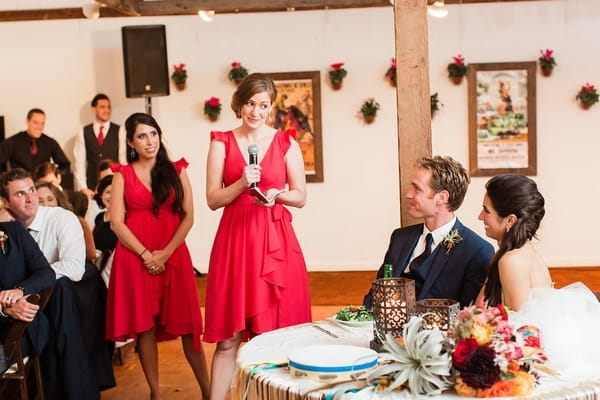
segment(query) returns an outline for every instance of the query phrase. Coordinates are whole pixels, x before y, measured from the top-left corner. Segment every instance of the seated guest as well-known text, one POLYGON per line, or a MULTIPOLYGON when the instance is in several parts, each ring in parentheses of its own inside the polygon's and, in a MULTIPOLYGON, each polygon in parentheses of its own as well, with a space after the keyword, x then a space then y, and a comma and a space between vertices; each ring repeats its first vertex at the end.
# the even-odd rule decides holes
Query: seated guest
POLYGON ((483 200, 483 207, 478 218, 483 221, 486 235, 497 241, 499 248, 492 261, 484 288, 480 296, 492 306, 501 303, 515 310, 519 309, 529 296, 530 289, 537 287, 551 287, 552 283, 549 271, 544 261, 530 242, 535 236, 545 212, 545 201, 533 180, 525 176, 517 174, 504 174, 491 178, 486 185, 486 193, 483 200))
POLYGON ((62 191, 61 183, 62 177, 58 168, 58 165, 48 161, 40 164, 35 167, 33 173, 33 178, 36 183, 42 181, 51 183, 57 187, 62 191))
POLYGON ((97 351, 98 356, 90 357, 89 350, 84 343, 82 328, 81 315, 88 315, 88 310, 79 305, 79 297, 75 283, 81 281, 87 271, 85 267, 85 245, 81 225, 73 213, 60 207, 47 207, 39 206, 39 200, 30 172, 17 168, 0 175, 0 196, 11 216, 25 226, 36 241, 56 274, 57 279, 54 293, 47 305, 45 312, 51 326, 49 342, 41 357, 45 397, 51 399, 99 399, 99 388, 115 385, 110 360, 107 367, 110 373, 101 374, 92 365, 92 361, 97 362, 103 358, 104 349, 97 351))
POLYGON ((47 207, 61 207, 70 211, 72 211, 72 206, 64 193, 57 187, 51 183, 41 181, 36 183, 36 189, 38 193, 39 205, 47 207))
MULTIPOLYGON (((99 162, 97 172, 97 181, 100 182, 104 177, 109 175, 113 175, 112 168, 111 170, 110 166, 117 163, 111 159, 104 159, 99 162)), ((85 216, 86 220, 90 226, 94 226, 95 221, 96 217, 101 210, 98 206, 98 201, 92 201, 89 205, 88 209, 85 216)), ((97 187, 96 190, 94 196, 97 194, 97 187)))
MULTIPOLYGON (((467 306, 475 300, 483 284, 494 250, 490 244, 460 222, 455 215, 455 211, 461 206, 471 178, 461 164, 449 157, 436 156, 432 158, 422 158, 417 161, 406 197, 408 204, 408 213, 414 218, 422 219, 423 223, 397 229, 392 233, 389 246, 382 265, 377 274, 377 278, 384 277, 384 264, 393 265, 393 276, 414 279, 417 300, 432 298, 446 298, 459 301, 462 307, 467 306)), ((372 308, 372 293, 368 292, 363 301, 367 308, 372 308)))
POLYGON ((95 200, 99 208, 106 210, 99 213, 95 220, 95 225, 93 231, 94 240, 96 244, 96 248, 102 253, 98 264, 102 276, 107 286, 108 286, 111 265, 109 260, 111 259, 118 240, 115 234, 110 227, 110 221, 109 214, 110 200, 113 176, 107 175, 99 181, 96 191, 95 200))
POLYGON ((19 222, 1 222, 0 227, 0 240, 2 244, 0 254, 0 345, 4 340, 11 326, 10 319, 25 321, 28 322, 26 333, 22 341, 22 348, 25 354, 40 354, 48 340, 49 327, 47 319, 42 313, 38 313, 39 306, 28 302, 27 297, 33 293, 37 293, 54 285, 55 281, 55 274, 48 262, 31 236, 19 222))

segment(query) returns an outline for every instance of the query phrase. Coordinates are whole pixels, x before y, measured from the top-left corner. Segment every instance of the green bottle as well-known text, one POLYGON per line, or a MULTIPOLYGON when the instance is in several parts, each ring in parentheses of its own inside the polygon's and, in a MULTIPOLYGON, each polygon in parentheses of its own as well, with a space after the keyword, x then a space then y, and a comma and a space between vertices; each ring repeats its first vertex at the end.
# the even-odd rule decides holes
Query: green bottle
POLYGON ((385 264, 384 267, 384 278, 393 278, 393 266, 390 264, 385 264))

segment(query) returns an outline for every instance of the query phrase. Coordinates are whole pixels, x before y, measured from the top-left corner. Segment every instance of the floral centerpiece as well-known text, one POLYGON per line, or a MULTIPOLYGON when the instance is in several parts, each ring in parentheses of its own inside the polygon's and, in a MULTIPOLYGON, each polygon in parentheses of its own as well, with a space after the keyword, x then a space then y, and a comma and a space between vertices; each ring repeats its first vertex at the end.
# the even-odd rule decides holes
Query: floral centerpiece
POLYGON ((185 86, 187 78, 187 72, 185 68, 185 64, 182 63, 178 65, 174 65, 174 72, 172 73, 171 78, 175 84, 177 88, 177 89, 182 90, 186 87, 185 86))
POLYGON ((544 50, 540 50, 541 55, 538 60, 540 64, 542 74, 545 76, 549 76, 553 69, 557 65, 553 56, 553 50, 548 49, 544 50))
POLYGON ((458 321, 448 333, 450 339, 455 347, 452 354, 452 363, 457 372, 454 388, 460 396, 479 397, 526 396, 531 394, 538 380, 533 367, 544 368, 540 365, 547 359, 540 350, 539 333, 535 327, 525 327, 515 330, 508 320, 508 311, 502 304, 488 309, 482 303, 465 308, 460 312, 458 321))
POLYGON ((383 345, 384 352, 379 355, 386 360, 367 375, 367 383, 376 385, 376 391, 389 391, 406 387, 414 396, 427 395, 438 395, 452 386, 451 355, 444 333, 438 329, 427 329, 427 322, 421 317, 414 316, 403 326, 403 332, 400 344, 389 333, 383 345))
POLYGON ((448 77, 453 80, 454 84, 461 84, 463 77, 467 75, 469 67, 464 63, 464 58, 460 54, 453 58, 454 62, 447 65, 448 77))
POLYGON ((240 62, 235 61, 231 63, 231 69, 228 74, 228 78, 233 82, 239 85, 244 78, 248 75, 248 70, 244 67, 242 66, 240 62))
POLYGON ((341 89, 343 79, 347 76, 347 70, 343 68, 344 63, 335 63, 330 65, 329 76, 332 86, 336 90, 341 89))
POLYGON ((380 105, 374 98, 370 98, 365 100, 360 109, 360 110, 366 123, 372 123, 374 120, 379 109, 380 109, 380 105))
POLYGON ((386 72, 385 76, 390 82, 393 86, 396 86, 397 82, 397 81, 396 58, 392 58, 391 60, 391 64, 386 72))
POLYGON ((204 114, 208 116, 208 117, 211 121, 215 121, 218 117, 221 111, 222 107, 222 105, 219 98, 213 97, 212 97, 204 102, 204 114))
POLYGON ((576 99, 581 101, 582 106, 586 109, 590 107, 599 101, 599 95, 597 89, 592 85, 588 83, 582 86, 580 90, 576 96, 576 99))

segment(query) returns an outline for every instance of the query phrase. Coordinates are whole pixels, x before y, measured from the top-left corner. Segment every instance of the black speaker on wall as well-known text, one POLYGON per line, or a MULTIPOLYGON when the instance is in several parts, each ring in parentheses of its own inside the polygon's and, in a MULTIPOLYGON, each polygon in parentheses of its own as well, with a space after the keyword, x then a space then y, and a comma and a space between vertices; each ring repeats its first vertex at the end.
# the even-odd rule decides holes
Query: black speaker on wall
POLYGON ((139 26, 122 26, 122 40, 125 76, 126 95, 128 98, 135 97, 141 97, 164 96, 169 95, 169 75, 167 57, 165 25, 141 25, 139 26))

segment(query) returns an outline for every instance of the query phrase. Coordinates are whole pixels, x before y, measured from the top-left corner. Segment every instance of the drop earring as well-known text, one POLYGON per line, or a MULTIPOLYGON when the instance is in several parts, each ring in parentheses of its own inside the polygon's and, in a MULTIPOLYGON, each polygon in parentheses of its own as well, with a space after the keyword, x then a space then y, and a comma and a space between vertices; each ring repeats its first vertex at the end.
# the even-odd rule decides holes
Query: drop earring
POLYGON ((130 154, 131 158, 135 158, 137 155, 137 154, 136 150, 132 148, 132 151, 131 149, 130 154))

